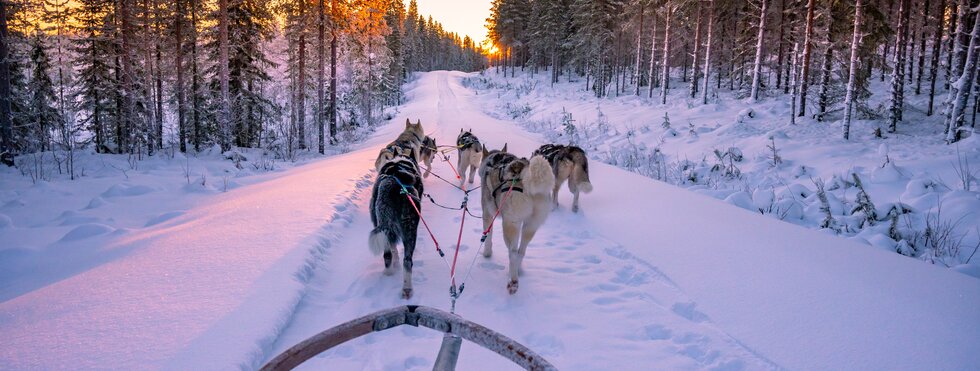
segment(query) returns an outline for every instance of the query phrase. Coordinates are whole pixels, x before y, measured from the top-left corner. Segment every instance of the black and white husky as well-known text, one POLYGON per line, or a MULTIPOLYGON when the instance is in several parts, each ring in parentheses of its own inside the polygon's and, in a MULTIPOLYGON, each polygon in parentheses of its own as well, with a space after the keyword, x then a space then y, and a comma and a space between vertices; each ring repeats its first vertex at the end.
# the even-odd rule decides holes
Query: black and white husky
POLYGON ((370 204, 370 215, 374 227, 369 236, 369 246, 374 255, 383 254, 386 275, 392 275, 397 269, 398 254, 395 245, 400 240, 404 248, 403 266, 404 270, 402 297, 407 299, 412 296, 412 277, 413 257, 421 209, 420 197, 423 193, 423 185, 418 166, 412 155, 411 148, 397 147, 393 147, 394 155, 382 165, 373 189, 370 204), (413 198, 415 206, 413 207, 409 197, 413 198))
POLYGON ((469 181, 472 185, 477 170, 480 165, 484 148, 478 138, 469 131, 464 131, 461 129, 457 138, 458 162, 458 170, 462 181, 466 181, 466 174, 468 169, 470 172, 469 181))
MULTIPOLYGON (((508 249, 510 278, 507 287, 511 294, 517 293, 518 285, 518 273, 528 245, 538 229, 545 221, 551 209, 552 190, 555 179, 548 161, 543 156, 534 156, 529 160, 508 153, 506 144, 502 150, 487 151, 484 147, 483 158, 480 168, 484 230, 490 229, 494 214, 499 210, 502 221, 504 242, 508 249)), ((492 256, 492 232, 485 242, 483 253, 486 258, 492 256)))
POLYGON ((557 144, 546 144, 534 151, 533 155, 540 155, 546 158, 550 164, 556 179, 555 180, 553 194, 554 206, 558 207, 558 192, 562 184, 567 180, 569 190, 573 195, 572 211, 576 213, 579 209, 579 192, 588 193, 592 191, 592 185, 589 179, 588 161, 585 152, 580 147, 574 146, 568 146, 557 144))

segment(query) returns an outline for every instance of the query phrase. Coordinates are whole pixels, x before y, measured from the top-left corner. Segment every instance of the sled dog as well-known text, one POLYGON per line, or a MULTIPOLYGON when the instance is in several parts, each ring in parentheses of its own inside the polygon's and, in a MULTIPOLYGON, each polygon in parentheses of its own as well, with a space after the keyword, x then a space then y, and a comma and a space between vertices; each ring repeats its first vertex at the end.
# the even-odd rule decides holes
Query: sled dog
MULTIPOLYGON (((539 227, 544 223, 551 209, 551 194, 555 181, 550 165, 543 156, 534 156, 529 160, 508 153, 506 144, 501 150, 488 151, 483 149, 483 158, 480 168, 484 230, 490 229, 493 217, 499 208, 502 221, 504 241, 509 253, 509 269, 510 279, 507 285, 508 291, 513 295, 518 289, 518 273, 528 245, 539 227)), ((485 242, 483 255, 489 258, 492 254, 492 232, 485 242)))
POLYGON ((472 134, 471 130, 464 132, 462 128, 457 138, 458 162, 458 170, 462 182, 466 180, 467 168, 470 172, 468 181, 472 184, 476 173, 481 161, 484 148, 477 137, 472 134))
POLYGON ((420 153, 425 135, 419 119, 416 124, 412 124, 410 120, 406 119, 406 125, 404 130, 397 138, 381 150, 376 160, 376 170, 380 171, 382 166, 396 156, 396 148, 411 149, 410 157, 417 162, 420 158, 420 153))
POLYGON ((573 195, 572 211, 577 213, 579 209, 578 202, 580 193, 588 193, 592 191, 592 184, 590 183, 588 169, 588 161, 585 152, 580 147, 574 146, 568 146, 557 144, 546 144, 534 151, 533 155, 540 155, 546 158, 551 165, 555 179, 554 189, 553 194, 554 206, 558 207, 558 192, 562 184, 567 180, 569 190, 573 195))
POLYGON ((404 250, 403 266, 404 270, 402 297, 408 300, 412 295, 412 279, 413 257, 421 208, 420 197, 423 193, 423 186, 417 163, 411 156, 412 149, 395 146, 392 150, 394 154, 392 158, 382 164, 372 191, 370 202, 370 215, 374 227, 369 236, 369 248, 376 255, 383 254, 386 275, 390 275, 397 271, 398 254, 395 245, 400 240, 404 250), (417 211, 408 197, 412 197, 419 210, 417 211))
POLYGON ((425 165, 425 171, 422 178, 426 178, 430 175, 432 166, 432 160, 437 150, 437 145, 435 139, 426 135, 423 139, 420 152, 420 158, 421 162, 425 165))

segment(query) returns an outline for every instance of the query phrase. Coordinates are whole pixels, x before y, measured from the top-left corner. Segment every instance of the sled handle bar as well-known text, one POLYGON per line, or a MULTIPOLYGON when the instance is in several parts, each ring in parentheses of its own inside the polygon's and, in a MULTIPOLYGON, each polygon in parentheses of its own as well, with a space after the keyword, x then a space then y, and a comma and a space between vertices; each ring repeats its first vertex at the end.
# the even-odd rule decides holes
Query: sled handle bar
POLYGON ((295 345, 278 355, 262 367, 261 371, 271 371, 290 370, 309 359, 327 350, 351 340, 373 332, 378 332, 404 325, 420 326, 448 334, 455 335, 475 343, 504 357, 527 370, 558 370, 542 357, 525 346, 497 332, 453 314, 429 307, 414 305, 406 305, 378 311, 347 322, 321 332, 295 345))

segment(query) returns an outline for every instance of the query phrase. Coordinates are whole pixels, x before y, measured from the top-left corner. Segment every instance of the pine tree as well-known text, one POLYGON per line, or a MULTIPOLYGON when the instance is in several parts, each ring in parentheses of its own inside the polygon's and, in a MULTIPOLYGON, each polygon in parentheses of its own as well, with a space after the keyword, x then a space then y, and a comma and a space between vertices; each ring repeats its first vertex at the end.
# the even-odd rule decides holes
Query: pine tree
POLYGON ((74 65, 78 72, 75 90, 79 110, 83 115, 79 122, 94 134, 93 138, 96 152, 106 152, 111 118, 119 114, 116 110, 111 100, 114 81, 112 73, 112 62, 111 58, 113 54, 111 16, 112 2, 105 0, 82 0, 76 16, 77 22, 76 31, 79 36, 74 42, 74 52, 76 56, 74 65))
POLYGON ((8 59, 10 54, 10 38, 8 28, 7 16, 10 11, 5 1, 0 1, 0 163, 9 166, 14 166, 14 152, 12 122, 12 114, 11 105, 12 95, 10 71, 8 59))
POLYGON ((31 99, 29 110, 32 121, 33 141, 25 146, 31 151, 46 151, 51 149, 51 131, 61 124, 62 118, 56 106, 58 100, 50 73, 52 66, 44 40, 44 35, 41 31, 37 31, 32 39, 30 59, 31 63, 30 94, 31 99))

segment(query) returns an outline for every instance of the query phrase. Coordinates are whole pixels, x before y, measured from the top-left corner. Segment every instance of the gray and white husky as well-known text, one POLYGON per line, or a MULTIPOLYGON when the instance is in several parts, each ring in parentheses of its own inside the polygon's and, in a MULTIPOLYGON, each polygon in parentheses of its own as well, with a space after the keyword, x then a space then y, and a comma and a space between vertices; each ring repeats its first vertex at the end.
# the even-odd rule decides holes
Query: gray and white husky
POLYGON ((398 254, 395 244, 401 240, 404 250, 403 266, 404 270, 402 297, 406 299, 412 297, 412 278, 413 258, 421 209, 420 198, 424 191, 418 164, 413 157, 413 148, 390 146, 386 148, 392 155, 380 165, 379 173, 373 188, 370 203, 370 215, 374 228, 369 235, 369 248, 376 255, 383 254, 386 275, 392 275, 397 269, 398 254))
POLYGON ((376 160, 376 170, 380 171, 381 167, 388 161, 395 157, 397 148, 407 149, 411 149, 410 157, 417 162, 421 156, 421 152, 425 135, 421 122, 418 119, 416 124, 412 124, 410 120, 406 119, 406 126, 402 133, 393 141, 381 150, 376 160))
MULTIPOLYGON (((545 221, 551 209, 551 200, 555 179, 550 166, 543 156, 533 156, 530 160, 508 153, 506 144, 501 150, 487 151, 484 147, 482 155, 483 159, 480 168, 484 230, 490 229, 493 217, 499 208, 502 221, 504 242, 508 249, 510 279, 507 285, 508 291, 513 295, 518 289, 518 273, 528 245, 538 229, 545 221)), ((489 258, 492 254, 492 233, 489 233, 485 242, 483 255, 489 258)))
POLYGON ((567 180, 569 190, 573 195, 572 211, 576 213, 579 209, 579 196, 580 192, 585 193, 591 192, 593 188, 589 179, 588 166, 588 161, 585 152, 580 147, 574 146, 568 146, 557 144, 545 144, 533 152, 533 155, 540 155, 546 158, 550 164, 556 179, 553 192, 554 206, 558 207, 558 192, 562 184, 567 180))
POLYGON ((477 137, 473 135, 471 130, 464 132, 462 128, 457 138, 458 162, 458 170, 462 181, 466 181, 466 173, 469 168, 470 174, 468 182, 472 184, 477 170, 480 165, 484 148, 477 137))

